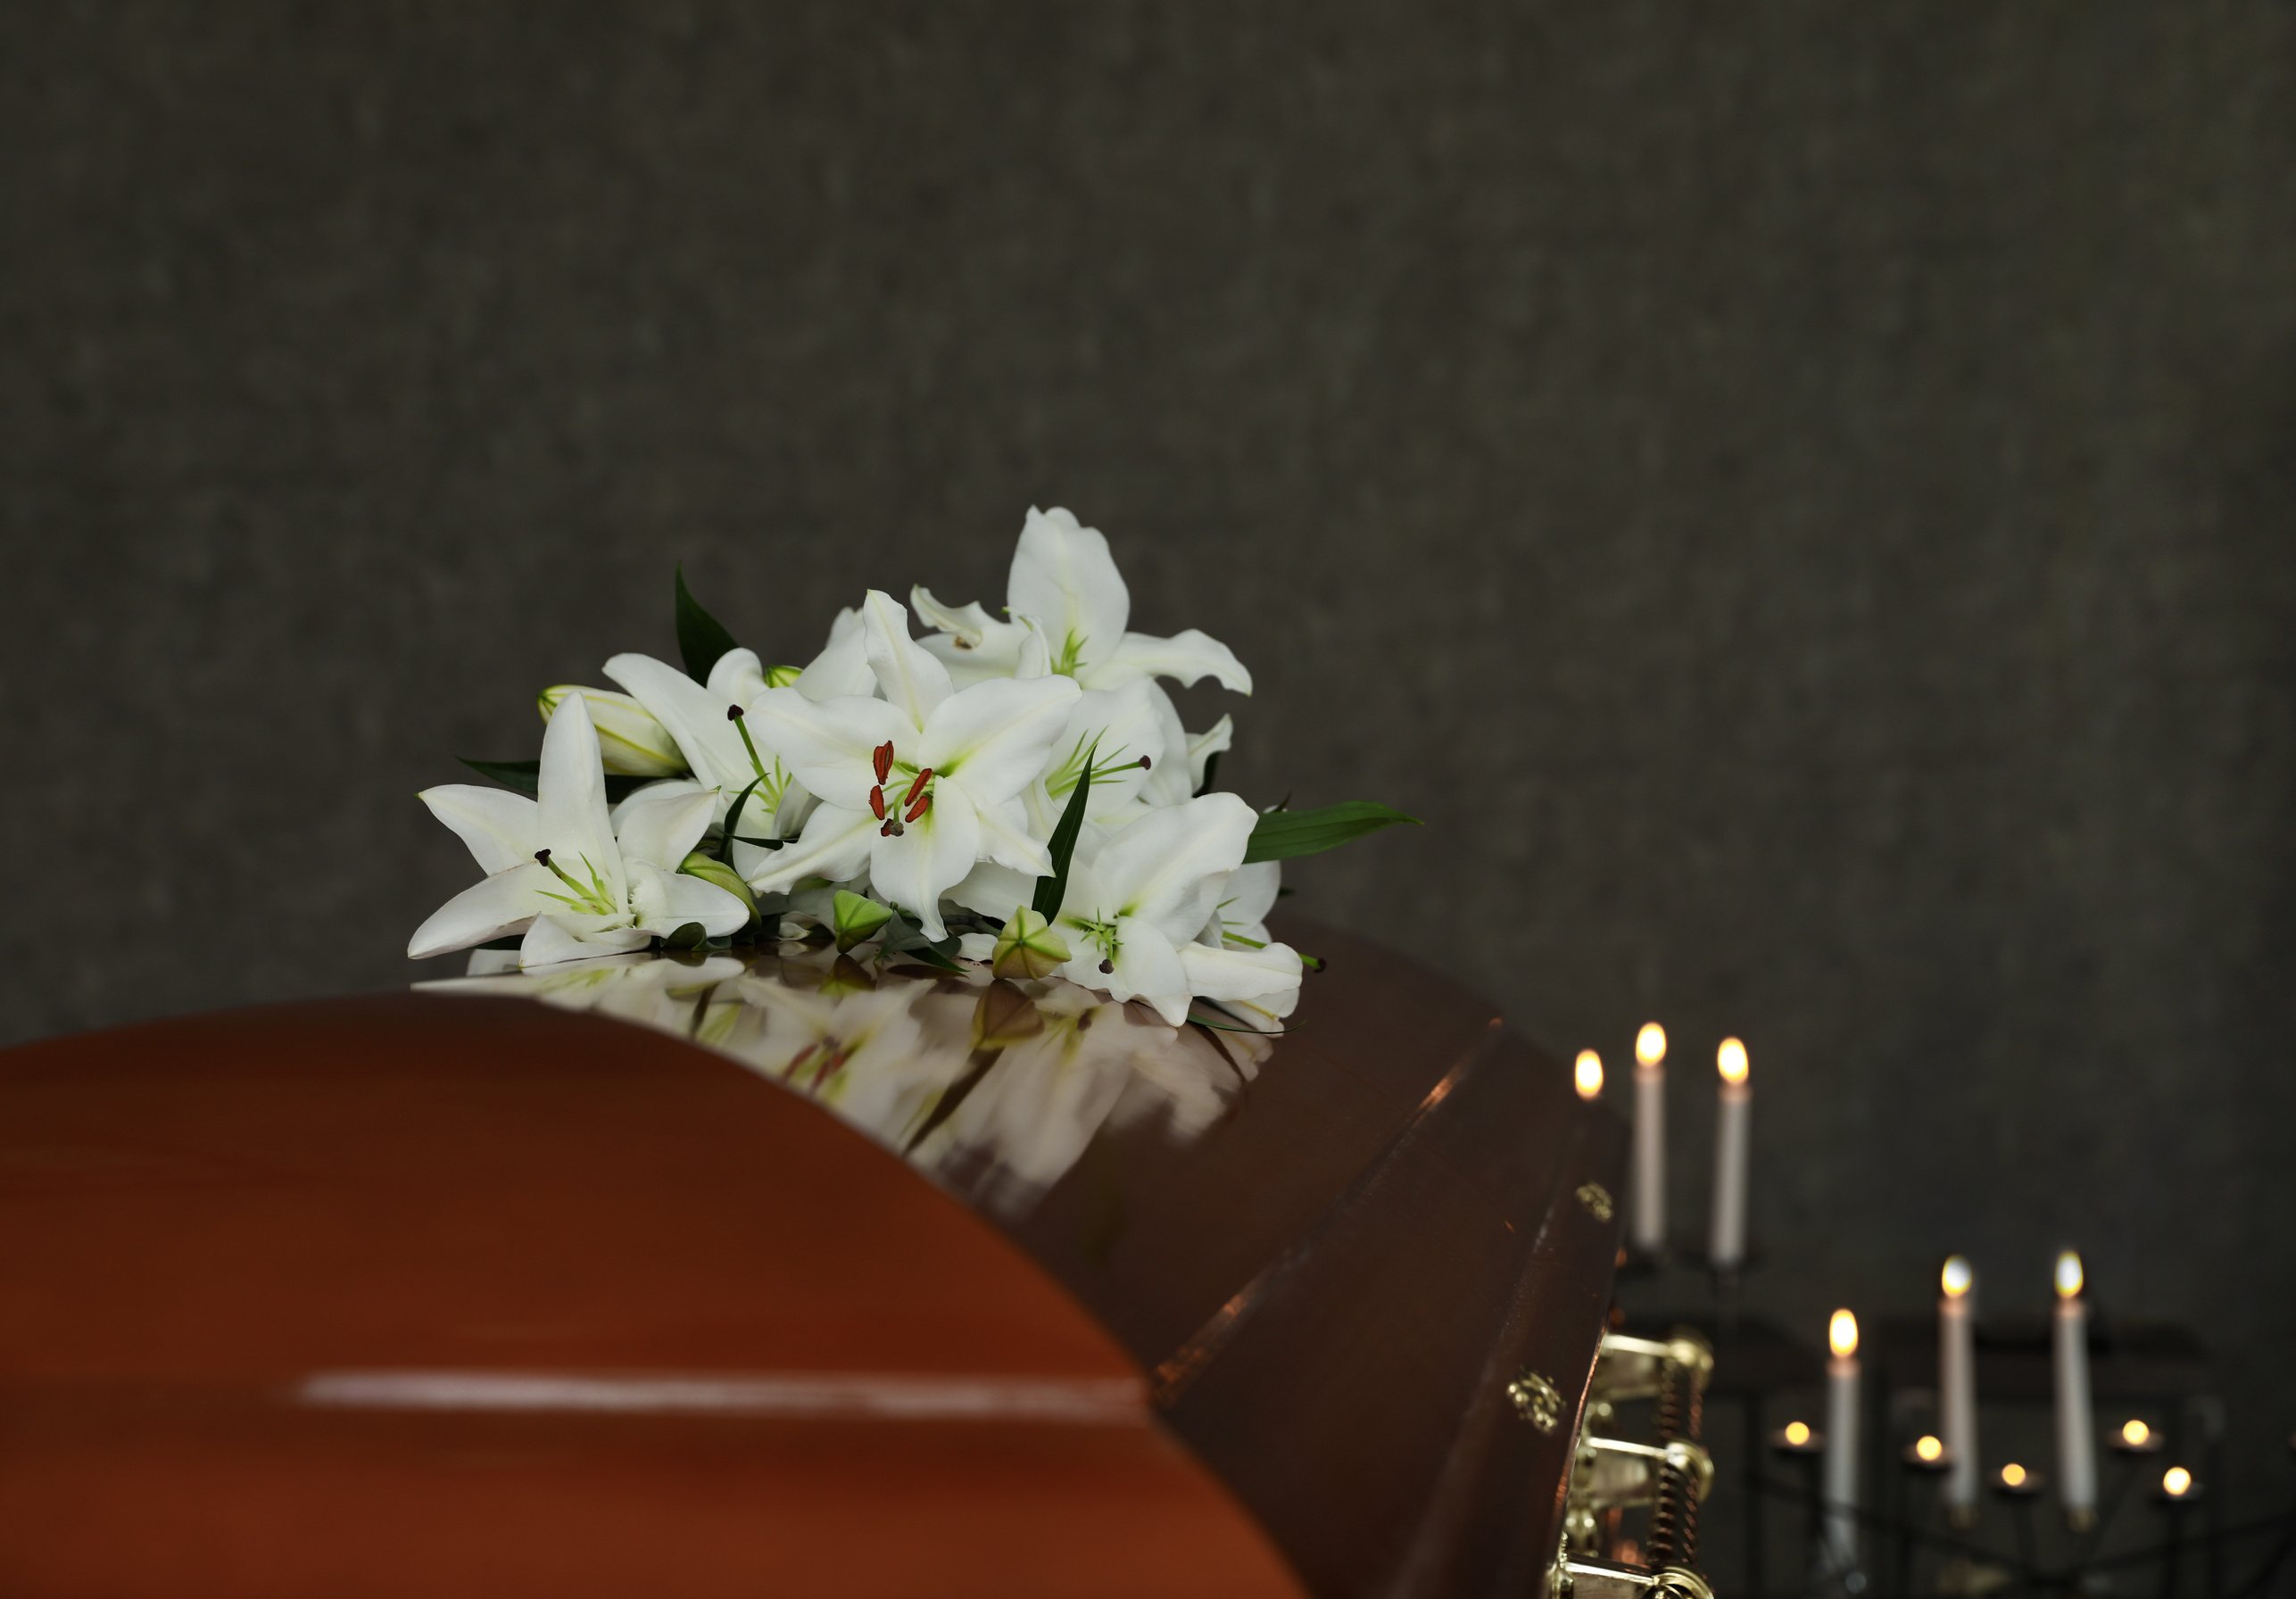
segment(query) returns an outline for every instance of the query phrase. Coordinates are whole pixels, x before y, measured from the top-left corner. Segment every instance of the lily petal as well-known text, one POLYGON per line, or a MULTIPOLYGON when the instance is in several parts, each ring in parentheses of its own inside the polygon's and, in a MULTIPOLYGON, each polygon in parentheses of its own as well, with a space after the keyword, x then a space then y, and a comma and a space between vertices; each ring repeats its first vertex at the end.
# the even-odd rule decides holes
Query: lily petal
POLYGON ((731 703, 670 665, 645 655, 625 653, 607 660, 604 673, 637 700, 667 728, 697 779, 729 798, 755 775, 739 736, 726 719, 726 709, 731 703))
MULTIPOLYGON (((1016 908, 1032 903, 1038 874, 1017 870, 991 860, 978 861, 963 879, 948 890, 944 897, 979 915, 1002 919, 1011 918, 1016 908)), ((991 833, 984 817, 983 840, 986 845, 991 833)))
POLYGON ((1203 733, 1189 735, 1187 747, 1187 759, 1191 793, 1203 789, 1207 775, 1208 765, 1212 757, 1231 750, 1233 740, 1233 721, 1231 717, 1223 715, 1203 733))
POLYGON ((593 872, 603 882, 609 900, 617 907, 626 904, 626 883, 605 796, 603 770, 597 739, 585 701, 577 696, 560 705, 546 727, 538 775, 538 829, 542 844, 577 879, 593 872))
POLYGON ((900 601, 883 591, 870 590, 862 607, 866 659, 886 699, 908 715, 913 726, 922 728, 927 718, 954 691, 947 669, 934 656, 919 646, 908 634, 908 613, 900 601))
POLYGON ((881 824, 866 810, 857 811, 832 804, 817 807, 797 841, 766 855, 763 869, 749 878, 751 888, 761 892, 785 890, 809 877, 841 882, 858 875, 867 863, 881 824))
MULTIPOLYGON (((995 805, 976 808, 981 833, 980 852, 988 861, 1026 876, 1032 885, 1018 903, 1025 903, 1033 894, 1033 879, 1051 874, 1052 863, 1046 845, 1031 834, 1025 808, 1017 798, 995 805)), ((1010 905, 990 914, 1009 915, 1010 905)))
POLYGON ((1127 634, 1105 660, 1095 663, 1084 675, 1096 686, 1110 686, 1140 676, 1176 678, 1185 687, 1211 675, 1225 687, 1247 695, 1253 691, 1250 675, 1229 647, 1195 628, 1166 638, 1135 633, 1127 634))
POLYGON ((593 925, 602 919, 551 915, 540 915, 527 930, 518 952, 519 965, 524 968, 597 957, 642 949, 651 941, 651 935, 630 926, 593 925))
POLYGON ((1300 957, 1289 945, 1275 943, 1260 949, 1214 949, 1193 942, 1180 949, 1178 957, 1186 973, 1187 985, 1192 993, 1212 1000, 1254 1001, 1263 1009, 1276 1010, 1284 995, 1297 995, 1304 968, 1300 957))
POLYGON ((794 686, 809 699, 823 700, 845 696, 869 696, 877 686, 866 656, 865 626, 859 611, 848 607, 841 610, 833 624, 826 646, 800 674, 794 686))
POLYGON ((768 690, 753 700, 748 711, 750 730, 764 752, 771 752, 806 789, 831 805, 866 812, 869 791, 877 784, 873 764, 874 751, 890 741, 899 746, 917 744, 917 732, 901 710, 887 701, 852 696, 816 702, 796 687, 768 690))
POLYGON ((1035 617, 1043 625, 1057 665, 1072 670, 1114 652, 1122 641, 1130 614, 1130 595, 1111 556, 1106 538, 1098 530, 1082 527, 1073 514, 1061 507, 1045 512, 1032 507, 1024 525, 1007 580, 1007 606, 1013 616, 1035 617))
POLYGON ((410 940, 408 958, 420 959, 483 943, 525 928, 539 915, 554 907, 542 894, 559 886, 556 879, 542 866, 531 860, 488 876, 454 897, 423 923, 410 940))
POLYGON ((1033 679, 999 679, 980 683, 944 700, 929 718, 917 742, 917 761, 961 782, 977 805, 994 805, 1017 795, 1039 772, 1082 692, 1071 678, 1048 676, 1033 679))
POLYGON ((618 839, 626 864, 641 864, 672 871, 692 850, 709 827, 715 807, 715 794, 697 789, 688 792, 654 793, 623 804, 615 814, 618 839))
POLYGON ((762 660, 753 650, 739 647, 724 654, 711 668, 705 686, 709 693, 726 705, 745 705, 767 686, 762 660))
POLYGON ((937 940, 947 935, 940 910, 941 896, 966 877, 980 856, 981 830, 976 811, 961 785, 937 781, 930 810, 899 834, 875 837, 870 849, 870 881, 878 896, 908 912, 920 924, 927 938, 937 940))
POLYGON ((692 874, 662 870, 642 862, 634 869, 633 901, 638 927, 655 936, 668 936, 688 923, 700 923, 708 937, 724 937, 737 932, 750 920, 749 908, 736 896, 692 874))
POLYGON ((1229 928, 1241 930, 1264 923, 1280 898, 1281 866, 1277 860, 1243 865, 1230 875, 1217 909, 1219 919, 1229 928))
POLYGON ((534 800, 501 789, 471 784, 447 784, 423 791, 418 795, 436 818, 460 837, 484 872, 496 874, 523 862, 530 863, 538 847, 538 808, 534 800))

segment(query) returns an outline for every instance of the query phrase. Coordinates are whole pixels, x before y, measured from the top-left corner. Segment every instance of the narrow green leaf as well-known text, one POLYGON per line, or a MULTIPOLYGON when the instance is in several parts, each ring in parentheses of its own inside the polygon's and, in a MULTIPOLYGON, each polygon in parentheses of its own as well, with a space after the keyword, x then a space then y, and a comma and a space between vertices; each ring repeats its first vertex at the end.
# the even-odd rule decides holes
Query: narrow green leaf
POLYGON ((724 833, 720 848, 720 859, 732 866, 732 849, 737 835, 737 828, 744 808, 749 798, 763 779, 754 779, 741 791, 729 808, 724 825, 724 833))
MULTIPOLYGON (((457 757, 465 766, 485 777, 530 798, 537 797, 539 760, 492 761, 457 757)), ((657 780, 646 777, 609 774, 604 776, 605 793, 609 803, 617 803, 643 784, 657 780)))
POLYGON ((1420 825, 1418 819, 1381 804, 1359 800, 1309 810, 1279 810, 1262 815, 1250 837, 1244 858, 1246 863, 1286 859, 1322 852, 1396 823, 1420 825))
POLYGON ((1074 849, 1084 819, 1098 743, 1097 738, 1086 755, 1083 767, 1067 804, 1049 841, 1048 850, 1053 869, 1052 874, 1037 879, 1032 907, 1049 923, 1057 919, 1065 899, 1066 882, 1074 849))
POLYGON ((695 600, 683 579, 682 565, 676 569, 675 582, 676 633, 682 659, 688 675, 698 682, 705 682, 718 659, 738 646, 728 630, 695 600))

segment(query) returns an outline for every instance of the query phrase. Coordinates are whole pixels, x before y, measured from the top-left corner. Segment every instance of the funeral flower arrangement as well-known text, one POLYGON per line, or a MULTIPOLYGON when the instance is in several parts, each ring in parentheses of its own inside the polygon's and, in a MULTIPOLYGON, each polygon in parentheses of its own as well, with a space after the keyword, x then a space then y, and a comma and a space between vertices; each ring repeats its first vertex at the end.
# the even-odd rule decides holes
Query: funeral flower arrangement
POLYGON ((538 761, 464 763, 503 786, 444 785, 419 795, 487 874, 422 924, 408 953, 420 958, 515 936, 525 968, 644 950, 800 939, 942 967, 985 961, 1001 976, 1063 977, 1120 1001, 1141 999, 1174 1026, 1212 1007, 1229 1023, 1269 1028, 1292 1011, 1307 957, 1272 938, 1264 922, 1279 892, 1279 864, 1411 817, 1369 801, 1264 811, 1211 784, 1232 719, 1190 734, 1160 679, 1250 693, 1250 675, 1229 648, 1194 628, 1165 638, 1129 631, 1130 597, 1103 535, 1059 509, 1029 513, 1009 572, 1005 613, 874 591, 834 619, 825 647, 806 666, 765 664, 675 582, 681 667, 642 654, 616 654, 602 669, 621 692, 559 685, 539 697, 546 726, 538 761))

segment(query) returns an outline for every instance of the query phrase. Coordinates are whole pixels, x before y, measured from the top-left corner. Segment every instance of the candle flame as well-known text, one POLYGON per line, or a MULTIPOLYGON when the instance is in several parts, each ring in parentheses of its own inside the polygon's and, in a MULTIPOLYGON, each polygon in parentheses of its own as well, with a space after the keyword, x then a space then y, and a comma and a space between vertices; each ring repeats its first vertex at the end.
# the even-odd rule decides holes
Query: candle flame
POLYGON ((2182 1497, 2188 1494, 2192 1485, 2192 1473, 2184 1466, 2173 1466, 2166 1471, 2162 1479, 2162 1491, 2171 1497, 2182 1497))
POLYGON ((1584 1100, 1593 1100, 1600 1096, 1604 1084, 1604 1069, 1598 1055, 1594 1050, 1581 1050, 1576 1057, 1574 1073, 1577 1094, 1584 1100))
POLYGON ((1974 1285, 1974 1271, 1966 1256, 1956 1255, 1946 1259, 1941 1275, 1941 1283, 1944 1294, 1949 1298, 1958 1299, 1966 1295, 1974 1285))
POLYGON ((2010 1462, 2002 1466, 1999 1479, 2004 1486, 2011 1488, 2021 1487, 2027 1480, 2027 1472, 2020 1463, 2010 1462))
POLYGON ((1917 1440, 1914 1447, 1918 1458, 1926 1462, 1935 1462, 1943 1457, 1944 1446, 1941 1440, 1935 1436, 1924 1435, 1917 1440))
POLYGON ((1643 1025, 1637 1036, 1635 1049, 1637 1063, 1645 1067, 1654 1067, 1662 1064, 1665 1056, 1667 1041, 1664 1030, 1658 1023, 1651 1022, 1643 1025))
POLYGON ((1797 1448, 1807 1446, 1811 1437, 1811 1429, 1806 1422, 1797 1420, 1788 1422, 1784 1430, 1784 1437, 1788 1444, 1797 1448))
POLYGON ((2056 1292, 2060 1298, 2068 1300, 2081 1295, 2085 1280, 2081 1261, 2076 1252, 2067 1250, 2059 1255, 2054 1273, 2056 1292))
POLYGON ((1829 1346, 1834 1355, 1840 1358, 1847 1358, 1856 1354, 1859 1339, 1857 1321, 1853 1313, 1844 1307, 1833 1313, 1829 1321, 1828 1338, 1829 1346))
POLYGON ((1744 1043, 1733 1036, 1723 1040, 1718 1050, 1717 1058, 1718 1072, 1722 1081, 1732 1085, 1743 1083, 1747 1080, 1749 1066, 1747 1053, 1744 1043))
POLYGON ((2132 1419, 2125 1423, 2121 1430, 2121 1435, 2126 1443, 2132 1447, 2143 1447, 2151 1438, 2151 1430, 2147 1423, 2140 1419, 2132 1419))

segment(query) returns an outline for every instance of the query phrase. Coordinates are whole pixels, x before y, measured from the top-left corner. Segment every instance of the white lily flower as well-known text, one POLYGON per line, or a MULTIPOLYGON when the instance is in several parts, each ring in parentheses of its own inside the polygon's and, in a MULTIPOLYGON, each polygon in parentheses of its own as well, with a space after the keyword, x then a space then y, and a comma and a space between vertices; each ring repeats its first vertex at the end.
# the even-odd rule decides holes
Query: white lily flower
POLYGON ((1032 833, 1020 795, 1038 774, 1081 691, 1073 680, 1057 675, 986 681, 956 692, 943 666, 909 637, 907 609, 889 594, 872 590, 862 609, 866 656, 884 700, 844 696, 816 703, 795 688, 769 688, 752 702, 749 718, 759 740, 820 802, 797 841, 767 857, 749 880, 760 891, 789 887, 807 878, 848 879, 866 866, 876 895, 910 913, 932 940, 946 936, 939 900, 983 858, 1032 875, 1050 871, 1044 844, 1032 833))
POLYGON ((709 826, 711 805, 704 793, 672 792, 624 807, 618 833, 607 807, 598 739, 584 700, 577 695, 562 703, 545 730, 535 800, 473 785, 448 785, 420 795, 435 814, 464 840, 487 876, 435 913, 410 940, 409 957, 423 958, 524 931, 521 965, 630 951, 695 922, 711 937, 730 934, 748 923, 749 909, 731 893, 676 869, 709 826))
POLYGON ((924 643, 959 682, 1016 675, 1025 641, 1024 618, 1039 623, 1050 647, 1052 671, 1073 677, 1087 689, 1112 690, 1144 679, 1169 676, 1189 685, 1208 675, 1239 693, 1251 692, 1250 675, 1226 645, 1193 628, 1167 638, 1129 632, 1130 595, 1100 532, 1082 526, 1073 514, 1058 507, 1049 512, 1032 508, 1024 524, 1007 582, 1008 621, 995 620, 978 604, 949 608, 920 586, 911 594, 920 617, 939 631, 924 643))
MULTIPOLYGON (((693 775, 677 791, 708 791, 713 798, 712 824, 724 824, 736 798, 756 780, 742 811, 739 830, 743 836, 792 837, 803 823, 812 798, 778 762, 758 757, 731 711, 741 710, 769 685, 784 682, 813 700, 870 692, 874 688, 859 615, 850 609, 840 613, 825 648, 806 668, 765 668, 755 651, 742 647, 727 652, 712 667, 707 684, 698 684, 676 667, 643 654, 627 653, 610 658, 604 669, 663 727, 693 775)), ((768 851, 736 842, 732 862, 746 874, 759 870, 768 851)), ((667 783, 639 791, 648 797, 667 783)))
POLYGON ((1214 793, 1149 813, 1111 835, 1089 859, 1073 861, 1057 925, 1077 953, 1061 973, 1073 982, 1107 991, 1117 999, 1142 998, 1173 1026, 1185 1022, 1193 996, 1216 999, 1274 993, 1284 985, 1286 968, 1296 990, 1300 965, 1289 947, 1273 943, 1246 962, 1194 942, 1214 913, 1242 858, 1258 814, 1233 794, 1214 793))

